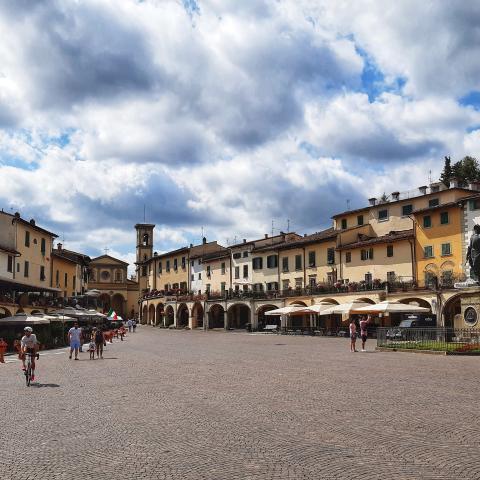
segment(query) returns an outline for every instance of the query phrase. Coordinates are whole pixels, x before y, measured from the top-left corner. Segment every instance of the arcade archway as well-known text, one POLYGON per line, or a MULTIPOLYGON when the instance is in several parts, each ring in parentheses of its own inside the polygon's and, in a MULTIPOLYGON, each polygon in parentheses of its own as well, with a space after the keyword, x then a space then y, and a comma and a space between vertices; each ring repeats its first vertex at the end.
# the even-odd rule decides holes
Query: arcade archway
POLYGON ((193 307, 192 310, 192 328, 202 328, 203 326, 204 310, 202 305, 198 302, 196 302, 193 307))
POLYGON ((99 307, 102 309, 103 313, 107 313, 110 310, 111 306, 111 299, 109 295, 105 293, 102 293, 98 298, 97 302, 98 302, 99 307))
POLYGON ((155 325, 159 325, 163 324, 164 320, 164 305, 161 303, 157 305, 156 310, 155 325))
POLYGON ((146 305, 144 305, 142 311, 141 322, 142 324, 146 324, 148 320, 148 310, 146 305))
POLYGON ((165 309, 165 326, 169 327, 169 326, 174 324, 174 310, 172 306, 170 305, 168 305, 165 309))
POLYGON ((177 313, 177 327, 180 328, 185 328, 189 326, 189 312, 188 308, 186 304, 182 303, 178 308, 177 313))
POLYGON ((125 318, 126 311, 125 310, 125 300, 122 294, 117 293, 113 295, 111 304, 114 311, 123 318, 125 318))
POLYGON ((150 305, 149 307, 148 318, 148 324, 153 325, 155 324, 155 307, 154 305, 150 305))
POLYGON ((209 329, 218 328, 225 328, 225 312, 223 307, 219 304, 215 304, 210 308, 209 313, 209 329))
POLYGON ((265 316, 266 312, 278 309, 278 307, 273 305, 263 305, 258 308, 257 312, 258 330, 262 330, 264 326, 268 324, 271 325, 276 324, 279 328, 280 326, 281 319, 279 315, 269 316, 265 316))
POLYGON ((245 329, 247 324, 247 323, 251 323, 251 309, 247 305, 243 304, 235 304, 230 306, 227 312, 227 327, 230 329, 245 329))

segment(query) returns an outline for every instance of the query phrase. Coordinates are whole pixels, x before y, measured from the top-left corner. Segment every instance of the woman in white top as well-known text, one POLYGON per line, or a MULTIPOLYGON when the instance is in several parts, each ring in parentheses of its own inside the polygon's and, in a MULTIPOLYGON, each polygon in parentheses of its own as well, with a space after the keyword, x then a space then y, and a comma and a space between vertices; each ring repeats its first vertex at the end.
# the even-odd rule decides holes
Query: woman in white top
POLYGON ((349 328, 351 342, 350 344, 350 348, 351 352, 357 352, 356 347, 356 337, 357 339, 356 331, 357 331, 355 322, 353 318, 351 318, 349 328))

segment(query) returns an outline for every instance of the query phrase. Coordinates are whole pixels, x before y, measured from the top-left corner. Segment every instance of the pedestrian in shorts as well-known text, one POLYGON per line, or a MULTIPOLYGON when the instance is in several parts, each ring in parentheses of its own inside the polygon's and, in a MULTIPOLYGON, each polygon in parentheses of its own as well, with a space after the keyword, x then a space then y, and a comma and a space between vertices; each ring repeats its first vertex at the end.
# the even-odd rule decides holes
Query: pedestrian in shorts
POLYGON ((362 343, 362 350, 360 351, 364 352, 366 351, 365 346, 367 340, 368 330, 367 328, 369 323, 371 322, 371 317, 370 315, 367 317, 363 317, 360 321, 360 331, 362 343))
POLYGON ((357 352, 356 347, 357 330, 354 318, 352 317, 350 320, 349 330, 351 343, 350 341, 350 351, 353 352, 357 352))

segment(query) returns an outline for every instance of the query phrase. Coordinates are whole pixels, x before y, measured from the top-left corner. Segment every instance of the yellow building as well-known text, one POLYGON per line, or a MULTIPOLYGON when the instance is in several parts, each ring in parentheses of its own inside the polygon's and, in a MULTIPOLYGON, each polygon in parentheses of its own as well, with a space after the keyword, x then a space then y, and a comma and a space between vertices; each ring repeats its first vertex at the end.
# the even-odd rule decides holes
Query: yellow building
POLYGON ((461 202, 452 202, 445 204, 423 209, 414 212, 415 224, 416 277, 418 286, 437 286, 452 287, 454 282, 459 280, 464 274, 464 266, 462 245, 463 229, 463 206, 461 202))
POLYGON ((230 251, 227 249, 222 247, 222 249, 202 256, 203 271, 204 277, 204 292, 213 295, 225 296, 226 292, 230 290, 232 284, 231 271, 231 258, 230 251))
POLYGON ((135 316, 138 312, 138 283, 128 278, 128 263, 107 255, 102 255, 91 260, 89 267, 89 272, 88 289, 95 289, 100 291, 101 293, 98 299, 99 307, 106 313, 111 307, 123 318, 135 316))

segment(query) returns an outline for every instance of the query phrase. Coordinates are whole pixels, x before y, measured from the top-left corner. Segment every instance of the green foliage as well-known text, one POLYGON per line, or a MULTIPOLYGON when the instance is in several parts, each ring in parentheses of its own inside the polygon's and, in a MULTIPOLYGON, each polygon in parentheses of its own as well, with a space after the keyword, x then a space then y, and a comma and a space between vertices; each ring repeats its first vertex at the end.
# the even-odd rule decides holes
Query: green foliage
POLYGON ((444 168, 440 177, 440 179, 445 185, 450 186, 450 182, 452 178, 457 178, 459 181, 459 185, 464 187, 468 185, 469 182, 474 181, 480 181, 480 166, 475 157, 467 156, 451 165, 451 157, 445 157, 445 161, 444 168))

